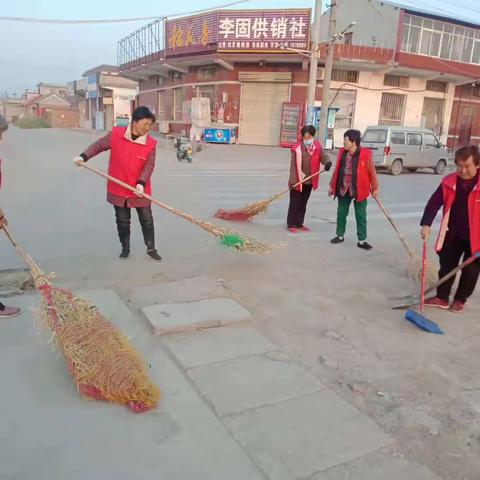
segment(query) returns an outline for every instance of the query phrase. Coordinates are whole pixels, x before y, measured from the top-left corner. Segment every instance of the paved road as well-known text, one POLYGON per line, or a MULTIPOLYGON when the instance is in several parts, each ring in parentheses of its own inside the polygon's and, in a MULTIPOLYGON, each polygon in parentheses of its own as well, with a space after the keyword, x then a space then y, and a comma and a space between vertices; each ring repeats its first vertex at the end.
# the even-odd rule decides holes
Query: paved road
MULTIPOLYGON (((477 377, 480 303, 477 291, 463 317, 443 312, 428 312, 448 332, 443 338, 423 334, 403 321, 401 313, 391 311, 392 297, 417 289, 407 277, 405 252, 378 208, 369 202, 369 240, 374 246, 372 253, 357 250, 352 216, 345 244, 333 247, 328 240, 334 235, 335 203, 326 196, 327 178, 322 178, 320 191, 313 193, 308 212, 309 234, 291 235, 285 231, 286 198, 274 204, 266 215, 246 224, 223 224, 259 239, 279 244, 275 252, 267 256, 243 256, 218 247, 210 236, 198 228, 163 211, 155 210, 159 249, 165 260, 159 264, 145 257, 138 227, 135 223, 132 259, 122 262, 116 258, 119 252, 112 209, 104 200, 104 181, 72 166, 71 159, 99 135, 87 132, 50 130, 30 131, 10 130, 0 146, 0 155, 4 160, 5 187, 0 194, 0 203, 8 215, 12 230, 46 271, 57 271, 59 284, 80 288, 114 288, 127 301, 135 287, 204 274, 213 279, 222 279, 229 295, 254 314, 254 327, 283 351, 302 361, 321 381, 348 402, 369 416, 398 443, 396 453, 435 471, 442 478, 476 478, 480 467, 477 423, 480 401, 480 384, 477 377)), ((289 151, 272 148, 209 146, 195 156, 193 165, 176 162, 174 150, 162 145, 158 151, 159 160, 153 183, 155 196, 193 215, 209 219, 217 208, 233 208, 268 196, 284 188, 287 179, 289 151)), ((441 180, 438 176, 423 172, 396 177, 380 174, 381 197, 412 245, 419 248, 418 224, 425 202, 441 180)), ((0 244, 0 265, 7 267, 21 266, 12 249, 2 240, 0 244)), ((106 155, 91 162, 105 169, 106 155)))

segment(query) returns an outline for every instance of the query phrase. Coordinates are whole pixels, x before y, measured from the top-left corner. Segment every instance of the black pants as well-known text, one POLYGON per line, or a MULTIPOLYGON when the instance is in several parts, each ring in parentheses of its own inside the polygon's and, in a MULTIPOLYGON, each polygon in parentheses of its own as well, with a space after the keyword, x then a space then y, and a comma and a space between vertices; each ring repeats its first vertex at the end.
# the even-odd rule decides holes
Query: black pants
MULTIPOLYGON (((151 207, 146 207, 136 208, 143 234, 144 240, 148 250, 153 250, 155 247, 155 243, 154 222, 151 207)), ((120 207, 114 206, 119 239, 122 245, 129 248, 130 242, 130 232, 131 212, 131 208, 127 207, 120 207)))
MULTIPOLYGON (((465 260, 471 256, 471 249, 469 240, 461 240, 451 237, 447 234, 443 248, 439 253, 440 266, 439 275, 440 278, 447 274, 456 267, 458 266, 461 259, 465 260)), ((480 272, 480 260, 477 260, 462 270, 458 287, 454 299, 465 303, 474 291, 480 272)), ((451 290, 456 277, 454 277, 437 288, 437 297, 445 301, 449 301, 451 290)))
POLYGON ((287 228, 298 228, 303 226, 304 222, 307 204, 312 190, 312 185, 303 185, 301 193, 296 190, 290 190, 290 200, 287 218, 287 228))

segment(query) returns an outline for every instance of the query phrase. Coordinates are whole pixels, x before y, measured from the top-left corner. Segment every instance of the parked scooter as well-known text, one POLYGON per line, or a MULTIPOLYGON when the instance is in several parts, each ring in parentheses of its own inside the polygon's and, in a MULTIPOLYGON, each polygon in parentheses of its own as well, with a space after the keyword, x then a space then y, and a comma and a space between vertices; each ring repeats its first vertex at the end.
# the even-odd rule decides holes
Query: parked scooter
POLYGON ((188 138, 182 136, 176 138, 174 144, 178 161, 186 160, 188 163, 192 163, 193 157, 193 150, 192 145, 188 138))

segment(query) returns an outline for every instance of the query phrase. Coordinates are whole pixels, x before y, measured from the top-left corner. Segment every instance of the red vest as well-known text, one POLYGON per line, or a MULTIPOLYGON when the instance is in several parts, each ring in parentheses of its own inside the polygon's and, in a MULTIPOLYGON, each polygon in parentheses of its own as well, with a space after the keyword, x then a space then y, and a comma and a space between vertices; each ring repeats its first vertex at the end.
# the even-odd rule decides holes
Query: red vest
MULTIPOLYGON (((320 169, 320 165, 321 147, 319 142, 315 140, 313 145, 314 147, 313 152, 311 156, 311 174, 317 173, 320 169)), ((298 182, 302 179, 302 173, 301 169, 302 163, 302 140, 295 145, 292 149, 296 156, 296 170, 298 182)), ((314 190, 318 189, 319 181, 319 176, 317 175, 312 178, 312 187, 314 190)), ((302 192, 303 183, 295 188, 297 191, 302 192)))
MULTIPOLYGON (((444 178, 442 182, 443 198, 444 201, 443 214, 440 230, 436 245, 436 251, 438 252, 442 249, 448 228, 451 207, 455 199, 456 193, 457 173, 452 173, 444 178)), ((468 211, 470 231, 470 241, 472 254, 480 251, 480 177, 478 182, 470 193, 468 199, 468 211)))
MULTIPOLYGON (((125 138, 125 133, 128 127, 113 127, 111 134, 111 139, 110 143, 111 147, 109 166, 108 173, 112 176, 134 187, 135 187, 145 164, 148 156, 151 151, 156 148, 156 141, 148 135, 145 145, 133 142, 125 138)), ((107 184, 107 190, 111 194, 125 198, 137 198, 134 193, 110 181, 107 184)), ((150 179, 146 182, 145 189, 145 193, 151 196, 151 184, 150 179)))
MULTIPOLYGON (((370 179, 368 171, 368 162, 371 161, 372 155, 371 151, 365 148, 361 148, 358 163, 357 170, 356 201, 361 202, 369 198, 370 192, 370 179)), ((336 189, 342 157, 345 149, 341 148, 338 153, 336 165, 334 173, 332 177, 331 185, 336 189)))

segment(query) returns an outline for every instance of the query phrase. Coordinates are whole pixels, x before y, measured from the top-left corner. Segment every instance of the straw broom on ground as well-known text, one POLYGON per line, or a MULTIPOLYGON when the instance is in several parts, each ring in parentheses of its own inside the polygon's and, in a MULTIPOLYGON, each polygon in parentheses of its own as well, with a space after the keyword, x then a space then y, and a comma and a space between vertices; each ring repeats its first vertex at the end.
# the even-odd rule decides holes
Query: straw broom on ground
POLYGON ((228 210, 219 209, 214 215, 217 218, 225 220, 238 221, 242 221, 247 220, 255 216, 266 213, 271 203, 277 200, 292 190, 308 180, 309 180, 325 171, 324 169, 301 180, 291 187, 275 194, 267 199, 250 203, 240 209, 228 210))
POLYGON ((42 297, 42 302, 37 314, 43 326, 51 329, 55 344, 63 354, 77 390, 85 399, 102 400, 126 406, 137 414, 157 407, 160 396, 158 389, 151 382, 147 374, 147 368, 139 353, 130 345, 127 338, 105 318, 97 308, 86 300, 78 297, 71 291, 53 286, 48 276, 44 274, 26 251, 15 241, 6 225, 2 230, 30 269, 33 277, 36 288, 42 297))
MULTIPOLYGON (((421 283, 422 277, 422 268, 423 260, 409 244, 398 228, 393 219, 381 201, 378 197, 374 197, 379 207, 395 231, 406 251, 408 256, 408 270, 410 275, 414 281, 421 283)), ((427 287, 435 282, 438 277, 436 268, 429 262, 426 263, 426 283, 427 287)))
POLYGON ((219 239, 221 244, 241 252, 252 253, 269 253, 273 248, 273 246, 258 241, 207 222, 196 218, 190 215, 157 200, 145 193, 141 194, 138 190, 130 185, 115 178, 89 165, 85 162, 77 162, 78 165, 102 177, 111 181, 136 194, 149 200, 154 204, 198 226, 219 239))

